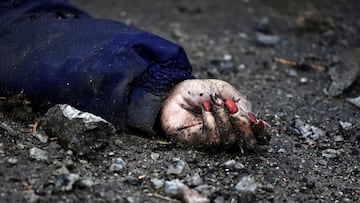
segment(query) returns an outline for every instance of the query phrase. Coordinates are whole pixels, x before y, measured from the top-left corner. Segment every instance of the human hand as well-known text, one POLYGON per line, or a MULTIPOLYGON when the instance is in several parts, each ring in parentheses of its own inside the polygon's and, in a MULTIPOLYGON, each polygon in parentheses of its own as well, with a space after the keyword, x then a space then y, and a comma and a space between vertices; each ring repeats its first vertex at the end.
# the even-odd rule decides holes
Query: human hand
POLYGON ((198 80, 200 79, 193 79, 191 80, 186 80, 178 84, 172 89, 163 105, 160 118, 162 127, 166 135, 180 143, 196 147, 219 147, 230 148, 238 144, 241 149, 250 150, 255 148, 259 144, 268 144, 271 138, 270 125, 261 119, 257 119, 251 111, 251 106, 249 101, 244 96, 228 83, 224 81, 212 79, 198 80))

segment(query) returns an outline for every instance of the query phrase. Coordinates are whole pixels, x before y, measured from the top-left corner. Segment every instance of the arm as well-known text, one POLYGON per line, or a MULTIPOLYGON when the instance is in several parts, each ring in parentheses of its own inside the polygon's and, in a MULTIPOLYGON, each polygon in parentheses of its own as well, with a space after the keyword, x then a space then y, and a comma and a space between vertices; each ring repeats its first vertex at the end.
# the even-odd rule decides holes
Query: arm
POLYGON ((191 66, 182 48, 168 41, 151 34, 115 21, 94 19, 65 1, 38 1, 24 1, 19 4, 9 4, 0 17, 0 33, 4 33, 0 39, 0 52, 5 54, 0 55, 0 85, 15 94, 23 89, 25 94, 35 105, 62 103, 67 103, 83 110, 92 112, 101 116, 112 122, 121 130, 129 128, 151 133, 162 102, 169 89, 180 81, 191 78, 191 66))

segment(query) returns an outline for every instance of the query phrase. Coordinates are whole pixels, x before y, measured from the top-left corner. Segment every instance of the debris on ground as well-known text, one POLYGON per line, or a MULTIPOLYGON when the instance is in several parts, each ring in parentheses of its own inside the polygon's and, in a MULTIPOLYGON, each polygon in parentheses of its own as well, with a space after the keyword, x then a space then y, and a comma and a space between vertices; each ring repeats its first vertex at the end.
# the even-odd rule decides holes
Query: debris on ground
POLYGON ((113 172, 120 172, 124 170, 125 168, 126 170, 126 162, 121 158, 115 158, 113 161, 113 162, 110 166, 109 170, 113 172))
POLYGON ((167 181, 165 183, 165 192, 167 196, 178 199, 182 200, 182 202, 187 203, 210 203, 210 200, 206 197, 202 195, 195 190, 191 189, 187 186, 178 180, 176 178, 175 180, 167 181))
POLYGON ((328 158, 335 158, 339 156, 340 155, 340 151, 335 149, 327 149, 322 151, 322 156, 328 158))
POLYGON ((359 108, 360 108, 360 95, 359 97, 353 98, 348 98, 345 100, 352 104, 359 108))
POLYGON ((328 96, 338 96, 340 95, 352 85, 359 75, 360 71, 360 48, 355 48, 357 49, 352 49, 347 51, 343 54, 343 58, 342 61, 330 68, 329 67, 328 73, 331 79, 331 83, 329 87, 326 92, 328 96))
POLYGON ((169 175, 173 174, 175 175, 179 175, 183 174, 184 170, 188 170, 188 165, 185 161, 181 160, 179 160, 174 163, 175 164, 169 165, 169 166, 166 173, 169 175))
POLYGON ((48 153, 45 151, 41 149, 34 147, 30 149, 29 154, 30 158, 34 159, 38 161, 47 161, 48 159, 48 153))
POLYGON ((75 183, 80 179, 80 175, 78 174, 72 173, 68 173, 70 174, 63 174, 58 176, 55 181, 55 190, 58 191, 70 191, 72 190, 75 183))
POLYGON ((257 33, 256 35, 256 39, 257 41, 260 45, 269 46, 273 46, 277 44, 280 40, 280 37, 278 35, 266 34, 261 33, 257 33))
POLYGON ((243 176, 240 181, 236 184, 235 189, 239 196, 241 201, 239 202, 253 202, 255 198, 255 193, 257 186, 256 182, 254 181, 253 177, 249 176, 243 176))
POLYGON ((81 156, 93 154, 92 155, 97 153, 99 149, 103 149, 108 144, 110 136, 114 135, 116 131, 113 125, 102 118, 86 112, 82 112, 66 104, 59 105, 58 104, 48 110, 41 120, 41 128, 51 137, 56 137, 61 145, 67 149, 73 150, 77 155, 81 156))
POLYGON ((305 59, 299 62, 287 59, 277 57, 272 60, 277 63, 287 65, 294 68, 301 70, 308 70, 312 69, 315 70, 322 72, 323 72, 327 69, 324 66, 310 62, 311 61, 305 60, 305 59))
POLYGON ((306 141, 304 142, 308 144, 311 146, 315 146, 317 142, 319 139, 320 138, 325 136, 325 132, 319 128, 308 123, 304 121, 299 118, 295 118, 295 120, 294 125, 295 129, 300 136, 300 137, 306 141))

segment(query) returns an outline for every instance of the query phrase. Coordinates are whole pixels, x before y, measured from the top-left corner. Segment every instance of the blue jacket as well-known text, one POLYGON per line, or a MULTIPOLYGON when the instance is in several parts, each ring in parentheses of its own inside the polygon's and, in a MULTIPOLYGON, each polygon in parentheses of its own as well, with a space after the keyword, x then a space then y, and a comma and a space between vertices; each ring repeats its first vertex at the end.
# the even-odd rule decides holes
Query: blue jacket
POLYGON ((191 78, 191 66, 183 49, 179 46, 159 37, 130 26, 112 20, 94 19, 84 12, 70 4, 65 0, 18 0, 6 1, 0 0, 0 89, 6 89, 8 93, 14 94, 24 90, 26 97, 32 101, 33 105, 53 105, 57 103, 67 103, 82 110, 91 112, 103 117, 117 126, 119 130, 135 129, 147 132, 153 132, 153 128, 166 93, 177 83, 183 80, 191 78))

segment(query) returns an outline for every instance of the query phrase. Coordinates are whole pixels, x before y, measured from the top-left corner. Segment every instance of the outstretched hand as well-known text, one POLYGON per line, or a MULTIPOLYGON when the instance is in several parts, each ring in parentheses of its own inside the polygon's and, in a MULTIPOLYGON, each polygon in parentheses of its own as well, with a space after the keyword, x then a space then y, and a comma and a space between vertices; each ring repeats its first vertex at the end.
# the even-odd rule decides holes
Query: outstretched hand
POLYGON ((250 102, 239 92, 235 88, 225 81, 210 79, 200 80, 196 78, 191 80, 186 80, 178 84, 172 89, 163 105, 161 113, 161 125, 166 135, 178 142, 195 147, 218 146, 218 147, 231 148, 237 144, 243 149, 254 149, 259 144, 268 144, 271 137, 270 129, 270 125, 264 121, 256 118, 252 112, 250 102))

